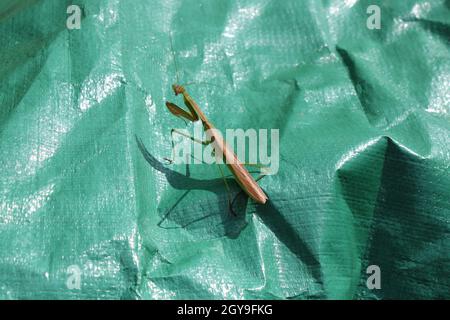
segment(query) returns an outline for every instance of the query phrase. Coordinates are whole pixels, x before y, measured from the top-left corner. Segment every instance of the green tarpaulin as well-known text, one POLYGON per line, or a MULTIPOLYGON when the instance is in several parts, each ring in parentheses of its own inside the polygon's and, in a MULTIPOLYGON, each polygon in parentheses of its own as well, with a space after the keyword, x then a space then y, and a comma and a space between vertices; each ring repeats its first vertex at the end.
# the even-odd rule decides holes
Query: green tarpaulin
POLYGON ((450 298, 450 1, 319 0, 149 0, 1 0, 0 11, 0 299, 286 299, 379 299, 450 298), (187 126, 167 111, 165 101, 182 102, 170 89, 178 76, 181 83, 192 83, 188 91, 218 128, 280 129, 280 171, 259 181, 271 201, 261 206, 238 194, 240 188, 229 179, 235 203, 236 216, 230 214, 226 189, 215 165, 167 165, 163 158, 171 155, 170 130, 187 126), (367 287, 371 266, 378 267, 381 289, 367 287), (80 29, 67 27, 75 11, 66 10, 76 4, 81 10, 80 29), (376 4, 381 15, 381 29, 367 27, 376 12, 367 9, 376 4))

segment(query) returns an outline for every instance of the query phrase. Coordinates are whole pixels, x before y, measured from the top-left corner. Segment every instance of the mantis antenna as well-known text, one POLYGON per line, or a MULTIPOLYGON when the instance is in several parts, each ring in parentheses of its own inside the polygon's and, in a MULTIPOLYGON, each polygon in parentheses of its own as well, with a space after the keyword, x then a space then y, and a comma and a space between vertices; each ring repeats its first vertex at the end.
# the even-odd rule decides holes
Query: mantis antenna
POLYGON ((196 84, 196 85, 201 84, 209 85, 214 86, 219 88, 223 88, 222 87, 216 84, 208 82, 204 82, 205 81, 201 82, 190 82, 182 85, 185 87, 186 87, 196 84))
POLYGON ((195 84, 204 84, 214 86, 219 88, 223 88, 222 87, 216 84, 208 82, 191 82, 184 84, 182 84, 180 83, 179 74, 178 62, 177 61, 174 49, 172 33, 170 32, 169 34, 171 49, 172 54, 176 72, 175 72, 177 84, 180 84, 184 86, 185 87, 195 84))
POLYGON ((172 54, 175 67, 176 73, 176 78, 178 84, 179 82, 179 71, 176 56, 174 50, 172 35, 172 33, 169 33, 169 34, 171 49, 172 54))

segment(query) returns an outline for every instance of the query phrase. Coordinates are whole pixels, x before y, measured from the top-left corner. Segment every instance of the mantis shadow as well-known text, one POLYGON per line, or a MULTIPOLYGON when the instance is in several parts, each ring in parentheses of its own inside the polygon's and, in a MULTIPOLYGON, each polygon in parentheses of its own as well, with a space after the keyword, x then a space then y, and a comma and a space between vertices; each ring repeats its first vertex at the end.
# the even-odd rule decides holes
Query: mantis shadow
MULTIPOLYGON (((191 231, 198 230, 203 233, 206 228, 211 228, 211 218, 219 216, 224 230, 224 235, 233 238, 237 237, 247 224, 245 220, 245 214, 248 202, 248 198, 243 191, 239 191, 233 199, 232 203, 236 216, 232 215, 229 210, 224 183, 222 178, 210 179, 198 179, 190 177, 189 169, 189 165, 186 165, 187 171, 186 175, 180 173, 169 168, 156 159, 146 148, 141 139, 135 136, 138 147, 147 163, 156 170, 164 174, 169 184, 175 189, 185 191, 166 212, 162 214, 161 219, 158 223, 159 227, 165 229, 183 229, 191 231), (220 199, 219 204, 219 210, 208 214, 205 214, 210 207, 204 209, 198 208, 194 208, 196 214, 187 219, 182 209, 181 215, 176 213, 177 209, 185 197, 193 190, 204 190, 212 192, 220 199), (175 226, 165 226, 166 222, 170 220, 175 226), (218 185, 222 188, 214 188, 214 185, 218 185)), ((267 204, 261 205, 257 204, 255 207, 256 213, 264 223, 295 256, 306 265, 307 269, 312 277, 318 281, 318 283, 322 283, 322 276, 320 268, 320 262, 306 242, 300 237, 299 233, 286 218, 272 201, 268 200, 267 204)), ((216 236, 220 236, 220 228, 212 228, 216 236)), ((231 187, 235 180, 227 177, 227 181, 231 187)))
MULTIPOLYGON (((159 227, 165 229, 184 229, 193 232, 198 231, 204 233, 205 229, 214 235, 219 236, 225 235, 231 238, 236 238, 248 223, 245 220, 245 213, 249 199, 245 197, 235 197, 233 201, 233 210, 236 215, 233 215, 230 211, 226 190, 223 178, 207 179, 198 179, 190 176, 189 164, 186 164, 186 175, 180 173, 167 167, 152 155, 145 146, 140 138, 135 135, 137 145, 146 162, 154 169, 162 173, 171 187, 177 190, 184 190, 184 192, 167 211, 158 207, 158 211, 166 211, 161 214, 161 219, 158 223, 159 227), (218 208, 214 209, 214 205, 209 205, 199 206, 193 203, 187 206, 185 204, 179 211, 179 206, 192 190, 204 190, 214 193, 219 201, 217 201, 218 208)), ((233 187, 234 179, 226 178, 228 185, 233 187)))

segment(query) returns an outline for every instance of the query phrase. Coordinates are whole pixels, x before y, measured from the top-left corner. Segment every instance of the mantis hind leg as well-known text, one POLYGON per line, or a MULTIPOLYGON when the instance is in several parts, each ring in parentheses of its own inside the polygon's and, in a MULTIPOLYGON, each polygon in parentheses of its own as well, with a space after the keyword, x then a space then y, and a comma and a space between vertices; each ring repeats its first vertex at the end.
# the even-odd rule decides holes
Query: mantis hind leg
POLYGON ((217 167, 219 170, 224 183, 227 190, 228 204, 230 212, 235 216, 237 216, 237 215, 233 209, 233 205, 232 196, 231 190, 227 181, 227 179, 222 169, 219 164, 216 163, 217 167))
MULTIPOLYGON (((245 191, 243 190, 241 190, 234 198, 231 203, 231 207, 233 207, 235 202, 236 202, 237 198, 242 195, 245 195, 245 191)), ((265 174, 261 174, 255 178, 255 182, 258 182, 259 181, 266 176, 268 175, 265 174)), ((264 166, 260 166, 263 167, 264 169, 264 166)))

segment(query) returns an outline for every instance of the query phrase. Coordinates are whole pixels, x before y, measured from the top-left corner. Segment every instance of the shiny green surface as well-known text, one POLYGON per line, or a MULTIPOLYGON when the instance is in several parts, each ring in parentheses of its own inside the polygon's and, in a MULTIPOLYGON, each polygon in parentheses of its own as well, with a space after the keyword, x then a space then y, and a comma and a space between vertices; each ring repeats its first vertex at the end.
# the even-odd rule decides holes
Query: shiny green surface
MULTIPOLYGON (((1 1, 0 12, 0 298, 87 299, 232 299, 311 298, 375 299, 450 298, 450 95, 449 1, 240 0, 232 1, 99 0, 93 1, 1 1), (171 32, 182 83, 199 82, 188 89, 217 128, 280 128, 281 160, 279 173, 260 181, 271 202, 261 207, 239 196, 236 202, 237 218, 229 214, 225 189, 215 166, 190 166, 188 177, 184 166, 165 166, 162 158, 170 156, 170 128, 184 128, 184 123, 170 114, 163 104, 167 100, 182 103, 171 90, 176 74, 169 38, 171 32), (78 4, 84 9, 80 31, 66 29, 67 5, 78 4), (367 7, 375 1, 382 11, 382 30, 366 29, 367 7), (366 268, 377 264, 381 270, 381 290, 368 290, 366 268), (68 268, 75 265, 81 270, 81 289, 67 288, 68 268)), ((230 181, 234 192, 240 189, 230 181)))

